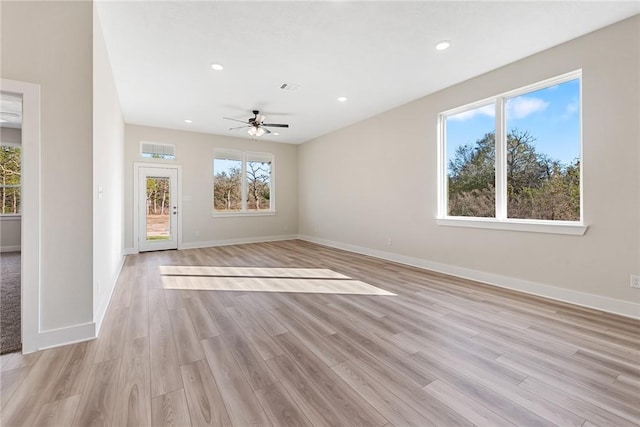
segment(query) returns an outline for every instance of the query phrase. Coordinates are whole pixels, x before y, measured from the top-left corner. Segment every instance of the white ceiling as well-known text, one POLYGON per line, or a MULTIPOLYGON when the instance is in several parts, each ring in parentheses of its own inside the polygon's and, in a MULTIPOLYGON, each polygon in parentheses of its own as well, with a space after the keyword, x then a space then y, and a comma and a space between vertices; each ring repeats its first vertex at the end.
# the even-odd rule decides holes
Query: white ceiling
POLYGON ((222 119, 229 117, 245 120, 252 116, 251 109, 258 109, 267 116, 266 122, 289 123, 290 129, 273 129, 281 134, 261 138, 288 143, 301 143, 613 23, 640 12, 640 2, 548 1, 459 2, 455 1, 317 2, 172 1, 164 2, 142 1, 99 1, 98 8, 125 120, 130 123, 250 138, 244 130, 228 131, 236 123, 222 119), (433 46, 442 39, 451 40, 451 47, 445 51, 436 51, 433 46), (280 90, 282 82, 300 85, 296 91, 280 90), (224 71, 213 71, 209 65, 214 62, 224 64, 224 71), (336 102, 339 96, 349 97, 346 103, 336 102))

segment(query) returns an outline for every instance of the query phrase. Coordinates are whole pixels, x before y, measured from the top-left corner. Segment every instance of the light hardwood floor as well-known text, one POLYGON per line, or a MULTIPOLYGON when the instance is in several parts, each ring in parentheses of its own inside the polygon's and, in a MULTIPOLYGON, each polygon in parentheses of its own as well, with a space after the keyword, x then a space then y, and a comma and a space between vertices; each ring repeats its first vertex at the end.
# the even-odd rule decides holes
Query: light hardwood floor
POLYGON ((145 253, 128 257, 110 305, 99 339, 27 355, 15 354, 1 357, 1 426, 85 426, 94 425, 135 426, 191 425, 232 426, 266 425, 377 426, 628 426, 640 424, 640 321, 629 319, 299 241, 289 241, 192 250, 145 253), (175 276, 162 275, 160 266, 262 267, 259 273, 236 275, 223 268, 216 273, 234 277, 239 282, 255 281, 268 291, 269 270, 281 281, 295 280, 295 268, 328 269, 348 287, 343 275, 397 295, 331 294, 331 286, 319 293, 193 290, 207 285, 208 274, 189 275, 189 269, 174 270, 190 289, 165 289, 176 284, 175 276))

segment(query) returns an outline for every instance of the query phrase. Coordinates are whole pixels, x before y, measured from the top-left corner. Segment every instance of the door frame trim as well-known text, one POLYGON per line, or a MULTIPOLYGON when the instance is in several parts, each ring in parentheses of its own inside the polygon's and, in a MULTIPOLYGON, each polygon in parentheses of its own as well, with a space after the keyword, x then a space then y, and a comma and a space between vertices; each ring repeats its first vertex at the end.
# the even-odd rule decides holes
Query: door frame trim
POLYGON ((38 350, 44 340, 41 328, 41 314, 40 293, 42 277, 41 272, 41 138, 41 88, 38 84, 6 79, 0 79, 0 90, 4 92, 16 93, 22 95, 23 120, 21 142, 22 148, 22 169, 21 186, 22 190, 21 213, 21 329, 22 353, 30 353, 38 350))
POLYGON ((133 253, 139 253, 139 232, 140 234, 139 225, 139 199, 140 195, 139 188, 139 170, 141 167, 146 168, 151 168, 174 169, 177 171, 177 189, 178 197, 177 204, 178 208, 177 243, 177 249, 181 250, 183 246, 182 237, 182 165, 156 163, 138 162, 134 162, 133 167, 133 187, 134 185, 133 194, 133 253))

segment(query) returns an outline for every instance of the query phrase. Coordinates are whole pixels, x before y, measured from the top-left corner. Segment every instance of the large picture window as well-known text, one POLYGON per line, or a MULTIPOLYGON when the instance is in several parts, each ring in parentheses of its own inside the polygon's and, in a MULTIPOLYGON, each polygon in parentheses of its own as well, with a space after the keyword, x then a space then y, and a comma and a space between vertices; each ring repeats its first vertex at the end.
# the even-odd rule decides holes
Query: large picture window
POLYGON ((21 148, 19 145, 7 144, 0 144, 0 193, 1 209, 0 214, 5 215, 15 215, 20 214, 21 192, 21 148))
POLYGON ((576 225, 582 225, 581 158, 581 72, 574 72, 472 104, 444 112, 439 115, 440 164, 439 219, 477 220, 482 224, 489 222, 576 225))
POLYGON ((267 213, 275 211, 272 185, 273 181, 273 155, 266 153, 257 153, 230 151, 217 151, 214 156, 213 163, 213 208, 214 214, 251 213, 267 213))

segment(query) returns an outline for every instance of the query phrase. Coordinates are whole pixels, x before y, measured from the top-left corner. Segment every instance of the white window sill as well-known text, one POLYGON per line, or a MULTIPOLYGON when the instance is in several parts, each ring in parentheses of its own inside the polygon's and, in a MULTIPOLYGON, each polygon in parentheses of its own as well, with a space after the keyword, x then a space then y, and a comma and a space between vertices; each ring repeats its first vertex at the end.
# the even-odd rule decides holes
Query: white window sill
POLYGON ((588 227, 580 223, 568 221, 518 220, 513 219, 505 220, 478 218, 445 217, 447 218, 436 218, 436 224, 443 226, 447 226, 477 228, 513 231, 531 232, 557 234, 574 235, 584 235, 588 227))
POLYGON ((215 218, 226 217, 246 217, 267 216, 274 216, 276 213, 276 211, 260 211, 262 212, 254 211, 248 211, 244 212, 214 212, 211 216, 215 218))
POLYGON ((21 220, 21 214, 0 214, 0 221, 16 221, 21 220))

